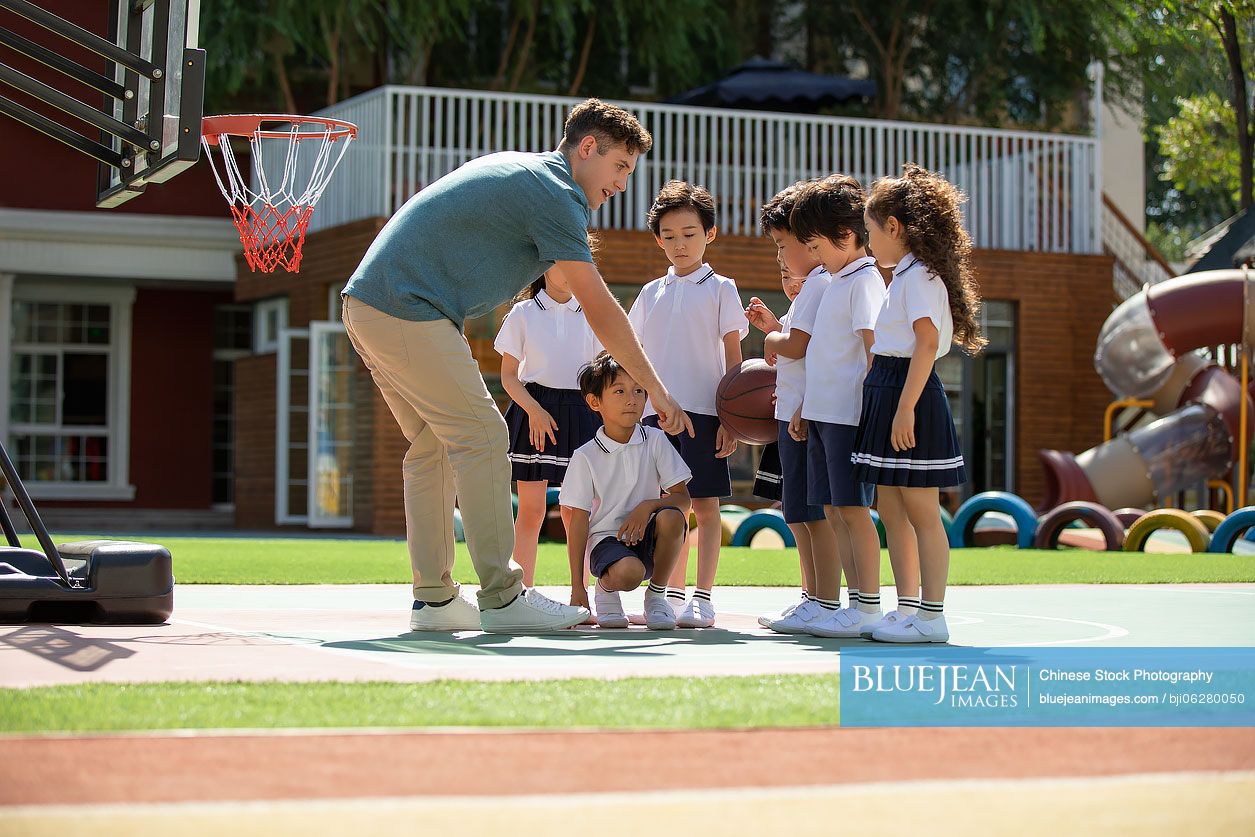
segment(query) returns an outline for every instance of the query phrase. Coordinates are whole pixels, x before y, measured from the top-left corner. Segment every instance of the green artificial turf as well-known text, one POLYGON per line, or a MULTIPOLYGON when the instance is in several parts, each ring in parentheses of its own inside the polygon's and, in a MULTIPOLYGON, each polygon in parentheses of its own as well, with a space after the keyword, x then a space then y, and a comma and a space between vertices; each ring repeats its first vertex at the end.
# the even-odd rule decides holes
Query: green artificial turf
MULTIPOLYGON (((146 537, 171 549, 176 579, 180 584, 305 584, 410 583, 411 577, 405 542, 397 539, 324 538, 146 537)), ((1255 582, 1255 555, 1138 553, 1067 550, 1020 550, 1010 547, 952 550, 949 584, 972 585, 1080 583, 1166 583, 1255 582)), ((800 578, 796 550, 760 550, 725 547, 721 552, 717 583, 732 586, 798 586, 800 578)), ((569 585, 568 558, 563 544, 541 543, 535 582, 542 585, 569 585)), ((454 575, 460 581, 474 583, 475 575, 465 544, 458 543, 454 575)), ((890 583, 891 575, 887 554, 882 555, 882 583, 890 583)), ((695 583, 696 553, 689 562, 689 584, 695 583)), ((62 541, 85 539, 91 536, 65 536, 62 541)), ((34 547, 33 537, 25 540, 34 547)))
POLYGON ((837 674, 728 677, 596 679, 500 682, 446 680, 424 683, 363 682, 261 683, 182 682, 129 684, 93 684, 0 690, 0 732, 117 731, 172 729, 229 729, 375 727, 442 727, 447 726, 568 728, 732 728, 828 725, 837 723, 839 691, 837 674))

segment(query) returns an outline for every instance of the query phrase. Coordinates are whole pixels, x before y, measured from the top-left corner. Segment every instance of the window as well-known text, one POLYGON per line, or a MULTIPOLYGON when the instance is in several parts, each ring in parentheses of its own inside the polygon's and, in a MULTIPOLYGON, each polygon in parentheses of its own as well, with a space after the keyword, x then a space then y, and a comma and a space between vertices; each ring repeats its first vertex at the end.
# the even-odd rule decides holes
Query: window
POLYGON ((234 469, 234 396, 235 362, 250 353, 253 336, 253 307, 246 305, 220 305, 215 308, 213 326, 213 347, 212 484, 212 501, 216 506, 227 507, 233 505, 234 469))
POLYGON ((15 284, 10 312, 7 415, 8 441, 17 471, 35 497, 99 499, 133 499, 134 491, 128 482, 129 353, 132 289, 26 286, 15 284))
POLYGON ((254 310, 254 327, 253 350, 254 354, 265 354, 277 351, 280 331, 288 326, 288 301, 286 297, 268 300, 257 303, 254 310))
POLYGON ((989 344, 977 357, 969 357, 956 348, 936 363, 936 370, 947 393, 970 480, 963 488, 963 496, 990 490, 1014 490, 1014 381, 1016 328, 1014 303, 1003 300, 986 300, 982 303, 981 329, 989 344))

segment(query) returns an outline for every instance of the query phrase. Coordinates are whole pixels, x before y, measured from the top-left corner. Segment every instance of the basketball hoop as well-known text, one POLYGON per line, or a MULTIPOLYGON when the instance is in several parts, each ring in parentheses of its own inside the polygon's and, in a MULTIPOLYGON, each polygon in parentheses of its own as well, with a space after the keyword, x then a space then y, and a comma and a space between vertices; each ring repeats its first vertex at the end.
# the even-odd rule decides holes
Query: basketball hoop
POLYGON ((205 117, 202 121, 202 142, 217 184, 230 205, 233 220, 239 232, 247 262, 252 270, 270 273, 280 266, 290 272, 299 272, 302 247, 312 211, 357 132, 357 126, 346 121, 312 116, 254 114, 205 117), (251 148, 253 182, 240 172, 231 143, 231 137, 247 139, 251 148), (263 131, 264 123, 280 123, 288 127, 263 131))

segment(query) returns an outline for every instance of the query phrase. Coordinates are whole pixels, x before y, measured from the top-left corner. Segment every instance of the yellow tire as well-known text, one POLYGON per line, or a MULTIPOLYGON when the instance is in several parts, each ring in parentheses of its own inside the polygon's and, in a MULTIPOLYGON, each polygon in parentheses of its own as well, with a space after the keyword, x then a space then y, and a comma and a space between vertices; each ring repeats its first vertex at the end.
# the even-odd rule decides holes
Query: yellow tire
POLYGON ((1159 509, 1148 513, 1139 518, 1128 531, 1124 547, 1125 551, 1141 552, 1150 536, 1154 532, 1166 529, 1178 531, 1185 535, 1192 552, 1206 552, 1210 541, 1210 533, 1206 525, 1194 515, 1178 509, 1159 509))
POLYGON ((721 540, 722 546, 730 546, 733 538, 737 529, 740 525, 751 512, 728 511, 724 512, 720 515, 721 528, 721 540))
POLYGON ((1214 510, 1206 509, 1192 512, 1192 516, 1201 521, 1210 533, 1214 533, 1219 525, 1225 520, 1226 516, 1222 513, 1214 510))

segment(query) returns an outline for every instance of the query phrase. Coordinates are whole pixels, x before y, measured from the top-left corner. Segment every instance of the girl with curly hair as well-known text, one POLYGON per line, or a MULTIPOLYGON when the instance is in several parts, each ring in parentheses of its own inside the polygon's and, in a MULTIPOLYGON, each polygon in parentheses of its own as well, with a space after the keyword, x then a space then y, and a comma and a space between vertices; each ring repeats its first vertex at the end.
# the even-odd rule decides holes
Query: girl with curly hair
POLYGON ((901 542, 903 533, 918 546, 918 561, 894 561, 897 608, 860 632, 865 638, 898 643, 945 642, 950 638, 942 610, 949 566, 949 543, 938 511, 940 487, 960 485, 967 479, 951 411, 934 364, 956 344, 972 355, 988 342, 979 334, 979 291, 971 264, 972 241, 962 225, 960 206, 966 197, 942 176, 907 163, 900 178, 883 178, 874 184, 865 211, 870 248, 880 267, 892 268, 892 278, 874 330, 873 362, 864 384, 861 419, 852 458, 856 478, 876 485, 878 509, 890 538, 901 542))

